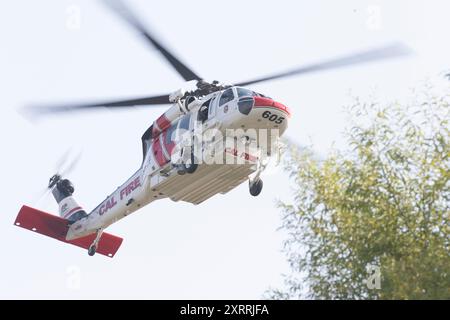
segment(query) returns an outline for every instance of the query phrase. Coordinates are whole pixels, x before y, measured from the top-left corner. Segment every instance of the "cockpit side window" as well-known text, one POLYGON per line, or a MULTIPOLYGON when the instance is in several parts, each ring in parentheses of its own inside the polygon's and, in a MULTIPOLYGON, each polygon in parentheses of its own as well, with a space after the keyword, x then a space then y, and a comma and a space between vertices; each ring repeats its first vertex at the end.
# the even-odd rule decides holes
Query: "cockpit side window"
POLYGON ((233 100, 234 98, 234 94, 232 88, 229 88, 222 93, 219 103, 220 106, 233 100))

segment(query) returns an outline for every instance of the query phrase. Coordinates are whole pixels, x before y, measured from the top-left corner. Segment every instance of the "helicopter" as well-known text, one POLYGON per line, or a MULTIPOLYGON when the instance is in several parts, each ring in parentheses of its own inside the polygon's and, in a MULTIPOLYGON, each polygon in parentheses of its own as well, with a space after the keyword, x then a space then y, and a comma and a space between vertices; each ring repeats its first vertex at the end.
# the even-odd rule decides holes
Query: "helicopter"
POLYGON ((141 137, 143 157, 141 166, 135 173, 89 213, 73 197, 75 189, 71 181, 64 177, 64 173, 56 173, 50 179, 47 187, 58 204, 59 217, 23 204, 16 218, 14 225, 87 249, 90 257, 97 253, 113 258, 124 239, 103 231, 110 225, 140 209, 154 201, 168 198, 174 201, 183 201, 197 205, 218 194, 225 194, 245 182, 249 182, 249 193, 253 196, 259 196, 263 188, 261 176, 269 161, 277 152, 279 139, 287 130, 289 121, 292 115, 291 109, 280 102, 247 87, 257 83, 309 73, 339 68, 407 55, 409 51, 403 44, 393 44, 266 76, 231 84, 223 84, 216 80, 211 82, 205 80, 180 60, 163 45, 122 1, 105 1, 114 12, 139 33, 146 42, 160 54, 187 83, 193 83, 195 87, 191 90, 181 88, 169 94, 157 95, 125 100, 53 106, 33 106, 27 109, 35 115, 54 114, 104 108, 114 109, 141 106, 171 105, 168 109, 151 124, 141 137))

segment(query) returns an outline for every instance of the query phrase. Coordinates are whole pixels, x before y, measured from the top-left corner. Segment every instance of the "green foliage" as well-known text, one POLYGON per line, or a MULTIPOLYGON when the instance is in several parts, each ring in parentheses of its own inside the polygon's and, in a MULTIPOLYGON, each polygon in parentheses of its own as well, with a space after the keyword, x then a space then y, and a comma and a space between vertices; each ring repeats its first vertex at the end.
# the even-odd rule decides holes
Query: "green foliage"
POLYGON ((271 298, 362 299, 450 299, 450 180, 450 143, 449 122, 450 118, 449 95, 435 94, 430 86, 417 95, 406 106, 396 103, 384 106, 379 103, 367 103, 357 100, 348 110, 351 120, 350 129, 345 133, 350 149, 345 151, 335 151, 324 160, 317 160, 311 151, 290 148, 287 157, 286 169, 295 181, 295 196, 292 204, 280 203, 283 213, 283 227, 288 233, 285 248, 293 273, 287 278, 285 291, 270 291, 271 298), (381 273, 381 289, 369 289, 367 282, 370 275, 367 270, 368 266, 378 266, 381 273))

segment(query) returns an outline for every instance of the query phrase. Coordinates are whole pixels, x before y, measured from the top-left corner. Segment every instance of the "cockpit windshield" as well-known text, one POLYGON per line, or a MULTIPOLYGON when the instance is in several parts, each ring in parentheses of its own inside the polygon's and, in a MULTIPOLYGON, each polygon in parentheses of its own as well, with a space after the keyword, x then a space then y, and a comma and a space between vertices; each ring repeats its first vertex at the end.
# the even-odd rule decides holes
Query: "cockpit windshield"
POLYGON ((244 97, 266 97, 265 95, 258 93, 248 89, 244 88, 237 87, 236 89, 238 94, 238 96, 239 98, 244 97))
POLYGON ((250 90, 243 88, 237 88, 238 97, 250 97, 258 95, 254 92, 250 90))

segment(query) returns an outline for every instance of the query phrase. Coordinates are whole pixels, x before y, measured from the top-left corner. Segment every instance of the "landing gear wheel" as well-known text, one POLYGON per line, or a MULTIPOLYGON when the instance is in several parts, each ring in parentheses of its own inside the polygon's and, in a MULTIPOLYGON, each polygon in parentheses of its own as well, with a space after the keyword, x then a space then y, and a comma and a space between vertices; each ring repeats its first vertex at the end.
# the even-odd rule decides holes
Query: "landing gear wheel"
POLYGON ((184 175, 186 172, 185 166, 183 165, 179 165, 177 169, 178 176, 179 175, 184 175))
POLYGON ((253 181, 253 183, 250 183, 249 187, 249 191, 251 195, 255 197, 259 195, 261 193, 263 186, 263 182, 262 180, 258 178, 257 180, 253 181))
POLYGON ((185 170, 188 174, 192 174, 193 173, 197 170, 198 166, 198 164, 194 155, 193 149, 191 152, 190 163, 184 163, 183 165, 185 170))
POLYGON ((198 164, 194 163, 189 163, 191 164, 184 164, 185 170, 187 173, 191 174, 195 172, 197 170, 198 164))
POLYGON ((91 245, 88 250, 88 255, 91 256, 95 255, 97 248, 97 246, 93 245, 91 245))

